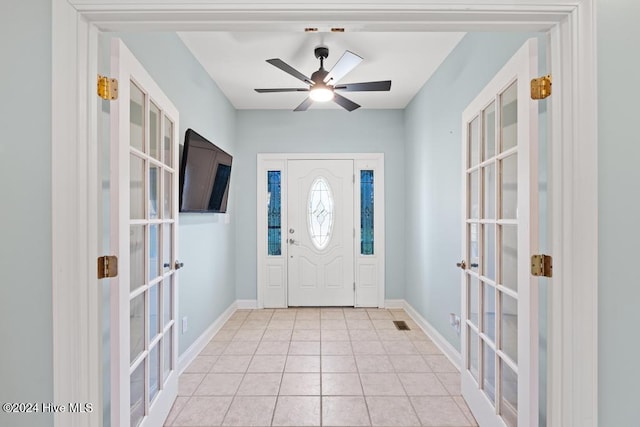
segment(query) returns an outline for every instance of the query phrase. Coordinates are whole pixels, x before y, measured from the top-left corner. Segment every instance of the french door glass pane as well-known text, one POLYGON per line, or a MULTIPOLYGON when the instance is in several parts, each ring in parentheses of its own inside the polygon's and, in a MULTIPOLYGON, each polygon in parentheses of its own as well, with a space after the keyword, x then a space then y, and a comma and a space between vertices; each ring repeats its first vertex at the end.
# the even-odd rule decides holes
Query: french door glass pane
POLYGON ((159 390, 160 382, 160 352, 159 350, 160 344, 159 342, 150 350, 149 355, 149 399, 150 403, 153 401, 159 390))
POLYGON ((267 238, 268 242, 268 255, 273 256, 277 256, 281 255, 281 171, 267 171, 267 183, 268 205, 267 203, 268 234, 267 238))
POLYGON ((479 372, 478 367, 479 365, 478 354, 479 338, 477 334, 472 328, 468 327, 468 333, 469 341, 468 345, 469 355, 469 367, 467 367, 478 384, 479 382, 479 372))
POLYGON ((151 224, 149 227, 150 232, 149 235, 149 279, 150 281, 157 277, 161 273, 159 260, 160 254, 160 247, 159 224, 151 224))
POLYGON ((483 388, 487 396, 491 402, 495 402, 495 356, 495 352, 487 343, 483 342, 483 357, 484 361, 483 365, 484 383, 483 388))
POLYGON ((483 241, 483 249, 484 247, 483 256, 483 276, 495 281, 495 224, 484 224, 482 227, 484 232, 483 241))
POLYGON ((495 119, 496 121, 495 112, 495 100, 484 111, 483 117, 484 119, 484 160, 489 159, 495 155, 495 119))
POLYGON ((468 269, 477 273, 479 264, 479 224, 473 223, 469 225, 469 253, 468 257, 469 261, 468 269))
POLYGON ((145 187, 144 183, 145 177, 145 169, 144 160, 131 153, 130 158, 130 219, 145 219, 145 187))
POLYGON ((150 287, 149 292, 149 340, 152 341, 160 331, 160 301, 159 284, 155 284, 150 287))
POLYGON ((472 324, 478 327, 479 299, 479 282, 477 278, 471 275, 467 275, 469 282, 469 290, 468 305, 469 303, 468 311, 469 315, 468 317, 472 324))
POLYGON ((508 364, 501 360, 501 394, 500 413, 508 427, 517 427, 518 392, 517 391, 518 381, 516 373, 510 368, 508 364))
POLYGON ((159 203, 160 181, 160 170, 158 166, 151 164, 149 168, 149 219, 157 219, 159 216, 159 203))
POLYGON ((502 147, 502 151, 505 151, 517 145, 517 82, 514 82, 501 96, 501 115, 502 147))
POLYGON ((172 258, 171 247, 172 249, 173 238, 172 229, 173 225, 169 223, 164 223, 166 224, 162 224, 163 238, 163 254, 162 258, 163 266, 163 271, 169 271, 171 268, 172 258))
POLYGON ((517 300, 504 293, 500 293, 501 299, 501 350, 511 359, 517 363, 518 359, 517 348, 518 335, 517 324, 518 319, 517 300))
POLYGON ((495 164, 493 163, 483 169, 483 176, 484 198, 483 202, 484 206, 484 219, 495 219, 495 164))
POLYGON ((501 225, 501 277, 500 282, 504 286, 517 291, 518 287, 517 278, 517 225, 501 225))
POLYGON ((166 116, 164 116, 164 164, 170 167, 173 167, 173 160, 172 156, 173 152, 173 122, 166 116))
POLYGON ((506 219, 517 219, 517 155, 513 154, 505 158, 500 162, 501 168, 501 180, 500 184, 501 198, 501 218, 506 219))
POLYGON ((173 211, 172 210, 172 192, 173 188, 172 183, 173 174, 165 170, 164 175, 164 184, 163 207, 164 205, 163 212, 163 219, 173 219, 172 216, 173 211))
POLYGON ((483 283, 484 307, 483 306, 484 318, 484 333, 495 343, 495 314, 495 291, 494 287, 487 283, 483 283))
POLYGON ((163 285, 163 326, 166 326, 172 319, 171 309, 172 305, 172 287, 173 275, 164 280, 163 285))
POLYGON ((144 275, 145 265, 144 258, 145 254, 144 247, 145 249, 144 241, 145 243, 144 225, 130 225, 130 290, 132 291, 145 284, 144 275))
POLYGON ((160 109, 152 102, 150 102, 150 111, 149 124, 150 142, 149 153, 154 159, 160 160, 160 140, 161 136, 160 109))
POLYGON ((145 139, 144 124, 145 94, 131 81, 130 88, 130 145, 135 148, 141 151, 144 151, 145 145, 144 143, 145 139))
POLYGON ((361 210, 360 214, 361 222, 361 255, 374 255, 374 170, 360 170, 360 180, 361 210))
POLYGON ((478 164, 480 159, 480 132, 479 125, 480 121, 479 117, 475 117, 469 125, 469 162, 468 166, 472 167, 478 164))
POLYGON ((143 360, 130 376, 130 412, 131 426, 138 426, 141 422, 144 416, 145 409, 144 398, 144 377, 146 360, 143 360))
POLYGON ((479 219, 479 196, 478 177, 479 173, 477 169, 469 174, 469 181, 470 203, 470 208, 468 214, 470 219, 479 219))
POLYGON ((130 362, 132 362, 145 350, 145 315, 144 292, 130 300, 130 362))

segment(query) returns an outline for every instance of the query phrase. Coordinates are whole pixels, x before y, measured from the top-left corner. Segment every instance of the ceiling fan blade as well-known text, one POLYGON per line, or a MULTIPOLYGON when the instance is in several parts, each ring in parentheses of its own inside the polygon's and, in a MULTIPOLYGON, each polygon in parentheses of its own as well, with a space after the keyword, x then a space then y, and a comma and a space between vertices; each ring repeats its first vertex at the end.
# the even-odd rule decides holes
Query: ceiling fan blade
POLYGON ((337 82, 356 67, 363 59, 363 58, 347 50, 329 72, 323 81, 328 82, 332 80, 331 84, 335 84, 337 82))
POLYGON ((391 83, 390 79, 385 81, 365 82, 361 83, 341 84, 334 87, 335 90, 350 91, 390 91, 391 83))
POLYGON ((299 106, 294 109, 294 111, 298 112, 301 111, 305 111, 312 105, 314 101, 309 97, 307 97, 299 106))
POLYGON ((344 108, 349 111, 352 111, 358 108, 360 108, 360 105, 336 93, 334 93, 334 99, 333 99, 336 103, 344 108))
POLYGON ((254 89, 256 92, 261 93, 268 93, 287 92, 307 92, 310 90, 307 88, 275 88, 273 89, 254 89))
POLYGON ((303 74, 281 60, 277 58, 269 59, 265 61, 269 63, 304 82, 309 84, 313 84, 315 83, 303 74))

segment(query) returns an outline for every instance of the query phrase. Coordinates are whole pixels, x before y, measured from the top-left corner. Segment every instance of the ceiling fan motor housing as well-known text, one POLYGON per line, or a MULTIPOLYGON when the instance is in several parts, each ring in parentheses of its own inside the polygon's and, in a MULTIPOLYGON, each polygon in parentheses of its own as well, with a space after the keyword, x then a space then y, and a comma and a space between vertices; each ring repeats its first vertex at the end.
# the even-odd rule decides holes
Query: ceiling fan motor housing
POLYGON ((314 53, 316 58, 319 59, 325 59, 329 56, 329 51, 328 47, 324 46, 319 46, 315 48, 314 53))

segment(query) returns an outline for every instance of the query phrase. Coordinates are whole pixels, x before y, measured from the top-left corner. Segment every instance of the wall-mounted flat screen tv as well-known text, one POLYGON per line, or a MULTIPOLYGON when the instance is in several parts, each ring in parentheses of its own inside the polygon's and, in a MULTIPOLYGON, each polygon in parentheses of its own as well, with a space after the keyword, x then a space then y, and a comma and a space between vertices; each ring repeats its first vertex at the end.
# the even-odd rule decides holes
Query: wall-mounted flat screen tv
POLYGON ((202 212, 223 213, 227 211, 227 205, 232 162, 232 156, 221 149, 193 130, 189 128, 185 134, 184 147, 180 172, 180 185, 179 202, 180 212, 202 212))

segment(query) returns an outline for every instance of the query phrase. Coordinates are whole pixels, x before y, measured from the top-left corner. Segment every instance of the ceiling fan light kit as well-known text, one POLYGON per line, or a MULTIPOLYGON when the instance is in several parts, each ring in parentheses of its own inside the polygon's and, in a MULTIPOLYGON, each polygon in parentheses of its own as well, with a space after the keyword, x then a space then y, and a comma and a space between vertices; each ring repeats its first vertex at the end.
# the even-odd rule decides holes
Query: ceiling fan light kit
POLYGON ((309 97, 316 102, 326 102, 330 101, 334 99, 334 93, 333 88, 330 88, 325 85, 316 85, 310 89, 309 97))
POLYGON ((336 93, 335 91, 389 91, 391 86, 391 80, 337 85, 338 81, 351 71, 362 61, 361 57, 347 50, 329 72, 324 69, 324 60, 329 56, 329 49, 325 46, 319 46, 314 49, 314 56, 320 60, 320 68, 308 77, 278 58, 268 59, 267 62, 309 85, 309 88, 287 88, 265 89, 254 89, 259 93, 292 92, 309 92, 308 97, 293 111, 305 111, 315 102, 327 102, 332 100, 348 111, 352 111, 360 107, 360 105, 336 93))

